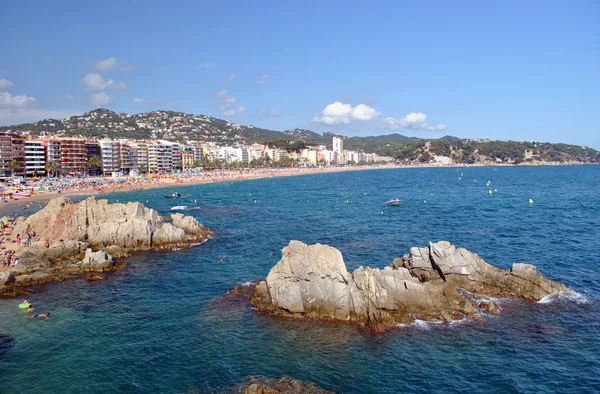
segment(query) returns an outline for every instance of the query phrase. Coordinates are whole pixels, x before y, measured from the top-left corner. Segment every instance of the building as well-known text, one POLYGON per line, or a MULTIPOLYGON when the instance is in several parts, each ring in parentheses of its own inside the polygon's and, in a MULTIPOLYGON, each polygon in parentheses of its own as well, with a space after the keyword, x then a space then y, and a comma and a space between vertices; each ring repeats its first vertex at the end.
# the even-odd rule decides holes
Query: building
POLYGON ((24 143, 25 164, 26 176, 36 176, 43 175, 45 172, 46 155, 44 146, 43 141, 39 140, 27 139, 24 143))
POLYGON ((12 160, 10 166, 12 169, 12 175, 15 176, 24 177, 26 173, 25 156, 25 138, 15 135, 11 136, 12 150, 12 160))
POLYGON ((139 172, 144 172, 148 171, 149 167, 148 158, 148 145, 143 142, 130 142, 129 146, 131 161, 131 169, 136 170, 139 172))
POLYGON ((85 144, 86 155, 86 159, 88 164, 88 173, 93 176, 101 175, 102 171, 101 150, 99 143, 95 141, 87 141, 85 144), (91 166, 89 165, 91 157, 97 157, 98 161, 100 162, 100 166, 91 166))
POLYGON ((12 139, 10 135, 6 134, 0 134, 0 178, 6 178, 11 177, 12 173, 12 169, 11 165, 12 161, 12 139))
POLYGON ((61 167, 61 140, 56 138, 57 139, 44 139, 43 144, 45 149, 46 159, 46 164, 51 163, 52 168, 49 173, 50 174, 55 175, 60 173, 61 167))
POLYGON ((129 174, 130 170, 133 169, 132 164, 130 153, 130 146, 128 145, 128 141, 122 139, 119 143, 119 162, 120 172, 123 174, 129 174))
POLYGON ((77 173, 83 173, 87 166, 85 140, 81 139, 61 139, 60 156, 60 169, 63 174, 68 175, 74 175, 77 173))
POLYGON ((108 140, 100 140, 99 145, 101 150, 101 154, 102 170, 104 175, 108 175, 115 176, 120 174, 120 143, 116 141, 108 140))
POLYGON ((344 153, 343 144, 343 139, 340 137, 336 137, 334 136, 332 141, 333 143, 333 149, 331 150, 337 154, 338 160, 342 158, 343 158, 343 151, 344 153))

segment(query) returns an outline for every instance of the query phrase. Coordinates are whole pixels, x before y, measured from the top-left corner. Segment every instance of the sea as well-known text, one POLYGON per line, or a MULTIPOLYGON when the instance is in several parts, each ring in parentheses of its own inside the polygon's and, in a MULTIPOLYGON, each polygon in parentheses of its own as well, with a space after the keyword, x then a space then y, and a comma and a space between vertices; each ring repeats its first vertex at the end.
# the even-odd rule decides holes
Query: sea
POLYGON ((17 306, 22 298, 0 299, 0 393, 233 393, 246 376, 293 377, 339 393, 547 393, 600 393, 600 166, 550 166, 546 167, 479 167, 384 169, 271 178, 119 193, 106 196, 111 202, 139 201, 165 215, 178 212, 193 216, 215 231, 215 237, 198 246, 170 252, 139 253, 127 259, 127 268, 107 275, 104 281, 89 282, 82 278, 38 287, 28 298, 40 313, 51 312, 50 319, 27 319, 17 306), (483 315, 481 320, 436 324, 418 321, 378 335, 350 324, 274 317, 257 313, 246 301, 226 293, 237 285, 265 277, 290 240, 331 245, 341 251, 349 272, 360 266, 383 268, 415 247, 442 240, 476 253, 489 263, 507 270, 515 261, 535 264, 543 274, 572 288, 574 293, 534 303, 500 298, 501 315, 483 315), (384 206, 387 199, 401 198, 400 206, 384 206), (174 192, 182 193, 180 200, 162 197, 174 192))

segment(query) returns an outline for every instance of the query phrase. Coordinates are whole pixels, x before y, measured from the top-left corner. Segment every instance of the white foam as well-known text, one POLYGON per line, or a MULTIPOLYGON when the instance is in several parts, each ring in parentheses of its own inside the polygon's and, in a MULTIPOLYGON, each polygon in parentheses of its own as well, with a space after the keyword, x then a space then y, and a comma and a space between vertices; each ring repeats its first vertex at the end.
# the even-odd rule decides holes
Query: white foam
POLYGON ((588 302, 588 298, 584 295, 573 291, 566 291, 568 292, 563 292, 556 295, 549 295, 544 297, 537 302, 540 304, 546 304, 558 301, 570 302, 574 302, 578 304, 584 304, 588 302))
POLYGON ((171 210, 175 211, 180 210, 186 210, 189 208, 186 206, 174 206, 176 207, 172 207, 171 210))
POLYGON ((247 286, 248 286, 252 284, 252 283, 251 281, 248 281, 244 282, 240 285, 247 286))

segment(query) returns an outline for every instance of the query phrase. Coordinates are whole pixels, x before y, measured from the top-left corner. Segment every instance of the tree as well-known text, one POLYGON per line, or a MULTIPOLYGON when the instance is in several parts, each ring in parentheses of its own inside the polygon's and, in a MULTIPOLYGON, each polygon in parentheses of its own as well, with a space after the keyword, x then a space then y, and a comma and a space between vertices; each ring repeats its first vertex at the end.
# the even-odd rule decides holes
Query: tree
POLYGON ((143 164, 139 164, 138 167, 138 172, 141 173, 145 173, 147 170, 146 166, 143 164))
POLYGON ((47 173, 48 176, 52 173, 56 171, 57 167, 56 163, 54 161, 50 160, 51 161, 47 161, 45 165, 45 169, 47 173))
POLYGON ((14 160, 10 163, 10 167, 13 178, 14 176, 15 171, 16 171, 23 168, 23 163, 15 159, 12 159, 14 160))
POLYGON ((100 158, 97 156, 93 156, 88 159, 87 164, 88 168, 92 169, 96 169, 101 167, 102 164, 100 158))

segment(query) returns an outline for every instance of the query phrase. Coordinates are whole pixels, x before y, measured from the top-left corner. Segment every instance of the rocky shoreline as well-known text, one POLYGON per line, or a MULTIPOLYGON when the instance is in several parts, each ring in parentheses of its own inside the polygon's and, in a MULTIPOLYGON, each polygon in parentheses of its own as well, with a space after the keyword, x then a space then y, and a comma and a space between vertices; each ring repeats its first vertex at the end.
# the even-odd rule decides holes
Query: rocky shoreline
POLYGON ((88 274, 88 279, 93 280, 101 279, 103 272, 117 270, 125 265, 118 259, 139 251, 167 250, 188 247, 192 244, 203 242, 214 234, 211 230, 205 227, 192 217, 179 214, 174 214, 167 218, 160 216, 157 211, 147 208, 142 204, 137 202, 109 204, 108 200, 101 200, 91 197, 76 204, 67 198, 57 198, 50 201, 45 208, 27 218, 19 217, 9 237, 9 242, 17 242, 17 235, 36 234, 34 241, 28 246, 20 246, 15 252, 18 263, 11 271, 0 273, 0 295, 9 296, 27 293, 29 286, 68 279, 83 274, 88 274))
POLYGON ((466 318, 476 318, 480 312, 499 313, 501 308, 488 297, 511 297, 534 301, 538 301, 546 296, 572 291, 563 284, 546 279, 534 265, 514 263, 509 271, 491 266, 477 255, 465 249, 457 248, 445 241, 430 244, 424 248, 412 247, 410 252, 383 269, 364 268, 360 267, 350 274, 347 270, 340 251, 330 246, 318 244, 310 246, 298 241, 292 241, 282 252, 282 258, 271 270, 267 278, 249 286, 242 286, 231 291, 247 297, 255 309, 278 316, 323 319, 353 322, 376 332, 381 332, 402 324, 410 324, 420 320, 448 323, 466 318))

